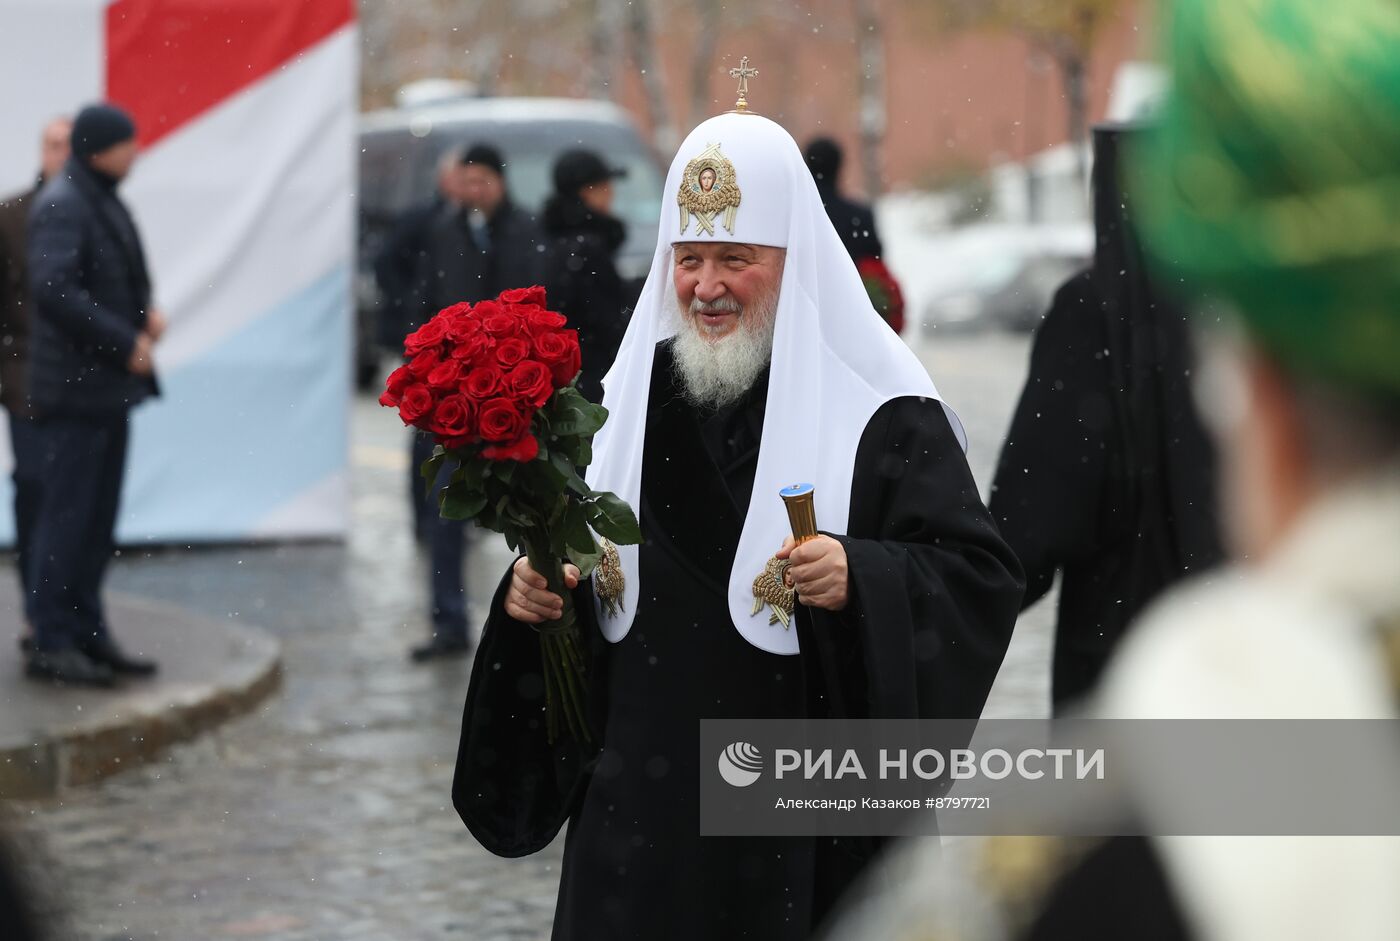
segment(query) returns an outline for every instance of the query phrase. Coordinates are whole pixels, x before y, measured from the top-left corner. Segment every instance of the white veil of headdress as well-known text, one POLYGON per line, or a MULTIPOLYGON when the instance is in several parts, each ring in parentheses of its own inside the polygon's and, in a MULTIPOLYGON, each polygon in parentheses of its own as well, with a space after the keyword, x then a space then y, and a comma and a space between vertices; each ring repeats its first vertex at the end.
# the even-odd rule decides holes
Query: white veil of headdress
MULTIPOLYGON (((903 395, 939 399, 934 383, 913 353, 875 312, 856 269, 829 220, 797 144, 780 125, 751 113, 728 113, 711 118, 694 129, 681 146, 667 175, 657 252, 617 356, 603 383, 609 419, 596 439, 587 481, 593 489, 615 492, 640 513, 641 476, 650 381, 656 344, 675 335, 678 328, 666 292, 673 292, 672 243, 680 241, 726 241, 784 247, 787 252, 777 310, 767 405, 752 495, 729 577, 728 605, 735 628, 754 646, 778 654, 798 653, 797 631, 770 624, 767 608, 753 615, 752 583, 791 531, 779 489, 800 481, 814 484, 818 528, 841 535, 847 531, 855 453, 868 421, 883 403, 903 395), (677 196, 687 163, 716 143, 733 168, 742 196, 731 233, 724 228, 722 212, 708 234, 689 216, 683 233, 677 196)), ((625 582, 622 610, 610 617, 599 608, 599 623, 606 638, 615 643, 627 635, 644 593, 636 546, 618 546, 625 582)), ((967 443, 959 420, 944 406, 962 447, 967 443)))

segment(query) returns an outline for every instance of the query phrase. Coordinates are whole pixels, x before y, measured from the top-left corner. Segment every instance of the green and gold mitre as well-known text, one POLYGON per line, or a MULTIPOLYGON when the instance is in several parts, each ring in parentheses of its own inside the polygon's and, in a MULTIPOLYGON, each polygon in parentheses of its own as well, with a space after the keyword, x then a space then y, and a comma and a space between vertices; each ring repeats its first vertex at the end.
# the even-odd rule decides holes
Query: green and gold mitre
POLYGON ((1192 286, 1234 304, 1259 343, 1292 370, 1382 397, 1400 396, 1400 0, 1175 0, 1167 5, 1174 85, 1134 166, 1131 181, 1139 198, 1139 225, 1149 250, 1192 286))

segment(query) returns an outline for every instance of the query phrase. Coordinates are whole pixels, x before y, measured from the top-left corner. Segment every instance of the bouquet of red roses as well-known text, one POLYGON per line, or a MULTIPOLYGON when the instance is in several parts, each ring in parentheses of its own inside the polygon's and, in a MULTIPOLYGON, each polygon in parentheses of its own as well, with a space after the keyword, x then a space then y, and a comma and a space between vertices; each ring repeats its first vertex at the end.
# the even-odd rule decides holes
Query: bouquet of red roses
POLYGON ((634 511, 616 495, 591 491, 578 473, 591 462, 591 439, 606 421, 607 409, 589 402, 574 388, 582 362, 577 337, 562 315, 546 309, 543 287, 508 290, 493 300, 447 307, 405 339, 406 364, 392 373, 379 403, 397 409, 403 422, 434 435, 439 447, 421 470, 431 488, 447 461, 456 463, 440 500, 440 512, 449 519, 474 519, 478 525, 503 534, 512 549, 523 552, 565 602, 562 618, 539 625, 546 694, 546 721, 550 742, 557 737, 561 718, 576 739, 590 737, 583 708, 587 677, 571 595, 565 588, 561 560, 567 558, 588 577, 611 542, 629 544, 641 541, 634 511))

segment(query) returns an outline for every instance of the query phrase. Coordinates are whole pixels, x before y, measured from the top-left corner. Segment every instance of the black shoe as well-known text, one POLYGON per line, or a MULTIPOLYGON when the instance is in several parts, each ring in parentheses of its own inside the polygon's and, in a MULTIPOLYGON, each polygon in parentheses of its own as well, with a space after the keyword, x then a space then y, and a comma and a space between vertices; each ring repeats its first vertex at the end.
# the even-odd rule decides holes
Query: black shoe
POLYGON ((410 654, 411 658, 414 662, 426 662, 436 659, 465 656, 471 652, 472 644, 464 637, 452 637, 440 635, 436 635, 426 644, 413 648, 410 654))
POLYGON ((74 647, 51 651, 34 649, 27 662, 25 670, 27 677, 63 685, 78 685, 108 688, 115 685, 116 678, 111 668, 105 664, 94 661, 74 647))
POLYGON ((143 658, 131 657, 121 650, 111 638, 103 636, 89 638, 79 645, 79 649, 90 659, 109 668, 114 674, 135 677, 149 677, 157 672, 158 667, 155 661, 143 658))

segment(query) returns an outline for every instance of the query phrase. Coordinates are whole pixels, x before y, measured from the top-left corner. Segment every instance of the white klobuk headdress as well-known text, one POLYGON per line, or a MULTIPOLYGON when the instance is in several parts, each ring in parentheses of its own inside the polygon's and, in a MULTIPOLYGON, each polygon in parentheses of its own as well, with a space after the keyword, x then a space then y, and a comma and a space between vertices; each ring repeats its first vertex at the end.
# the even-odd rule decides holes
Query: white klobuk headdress
MULTIPOLYGON (((779 489, 799 481, 815 484, 816 523, 826 532, 846 533, 856 450, 869 420, 887 400, 907 396, 939 399, 934 383, 914 354, 876 313, 855 267, 830 222, 798 146, 783 127, 759 115, 739 112, 715 116, 696 127, 682 144, 667 175, 657 252, 615 361, 603 382, 608 421, 597 437, 587 479, 592 489, 614 492, 640 513, 644 439, 655 346, 678 331, 667 292, 673 292, 672 243, 704 241, 750 243, 787 249, 777 311, 763 433, 751 497, 729 579, 729 608, 735 628, 754 646, 776 654, 798 653, 798 632, 771 623, 767 610, 754 614, 753 583, 791 530, 779 489)), ((625 585, 619 612, 598 612, 604 637, 615 643, 627 635, 643 592, 637 546, 618 546, 625 585)), ((960 422, 944 407, 963 448, 967 445, 960 422)))

